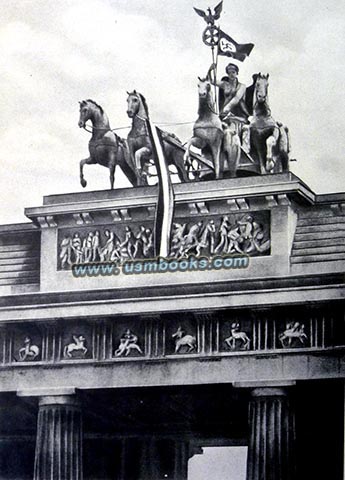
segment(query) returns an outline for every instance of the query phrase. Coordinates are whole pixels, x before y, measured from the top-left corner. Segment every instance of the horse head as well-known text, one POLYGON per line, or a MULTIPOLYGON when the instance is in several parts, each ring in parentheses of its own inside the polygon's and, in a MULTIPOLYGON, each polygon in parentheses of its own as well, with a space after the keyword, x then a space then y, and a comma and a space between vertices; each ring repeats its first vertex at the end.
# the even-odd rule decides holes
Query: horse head
POLYGON ((99 105, 94 101, 90 99, 88 99, 80 102, 79 101, 80 109, 80 115, 78 125, 80 128, 84 128, 87 121, 93 118, 95 112, 98 111, 102 115, 104 114, 102 107, 99 105))
POLYGON ((133 118, 136 116, 147 119, 148 117, 148 109, 145 97, 141 94, 135 90, 132 92, 127 92, 128 96, 127 101, 127 114, 129 118, 133 118))
POLYGON ((210 82, 207 78, 201 79, 203 78, 198 77, 199 82, 198 83, 198 91, 199 97, 203 98, 207 98, 209 95, 211 90, 211 86, 210 82))
POLYGON ((260 73, 257 76, 255 84, 254 100, 254 104, 257 103, 262 104, 266 102, 268 102, 268 87, 269 83, 268 82, 269 74, 265 75, 260 73))

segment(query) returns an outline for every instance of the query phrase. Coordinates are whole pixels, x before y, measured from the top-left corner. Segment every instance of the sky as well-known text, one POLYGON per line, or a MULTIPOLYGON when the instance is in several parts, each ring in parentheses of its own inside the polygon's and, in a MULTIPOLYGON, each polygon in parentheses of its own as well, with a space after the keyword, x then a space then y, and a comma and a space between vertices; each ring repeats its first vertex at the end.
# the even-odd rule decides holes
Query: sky
MULTIPOLYGON (((175 0, 169 3, 156 0, 1 0, 0 39, 0 58, 2 75, 0 93, 0 192, 0 224, 27 221, 23 208, 41 205, 43 195, 82 191, 79 181, 79 161, 88 156, 87 146, 90 134, 78 128, 79 101, 90 98, 98 102, 109 116, 112 128, 126 127, 131 124, 126 114, 126 92, 135 89, 145 95, 152 120, 158 124, 192 122, 197 118, 197 77, 205 75, 211 63, 211 51, 200 39, 206 24, 193 10, 193 6, 203 9, 216 4, 206 0, 175 0)), ((238 42, 256 44, 250 56, 240 67, 239 80, 249 85, 252 74, 259 71, 270 74, 270 104, 273 117, 289 127, 292 146, 291 157, 298 160, 291 164, 291 170, 305 181, 317 193, 345 191, 343 158, 345 127, 345 96, 343 92, 345 77, 345 3, 338 0, 225 0, 219 26, 238 42)), ((99 166, 85 166, 86 190, 109 189, 108 170, 99 166)), ((185 141, 192 135, 191 125, 166 127, 185 141)), ((129 185, 118 171, 115 182, 116 188, 129 185)), ((229 59, 225 57, 218 61, 221 76, 229 59)), ((120 136, 127 137, 128 129, 118 130, 120 136)))

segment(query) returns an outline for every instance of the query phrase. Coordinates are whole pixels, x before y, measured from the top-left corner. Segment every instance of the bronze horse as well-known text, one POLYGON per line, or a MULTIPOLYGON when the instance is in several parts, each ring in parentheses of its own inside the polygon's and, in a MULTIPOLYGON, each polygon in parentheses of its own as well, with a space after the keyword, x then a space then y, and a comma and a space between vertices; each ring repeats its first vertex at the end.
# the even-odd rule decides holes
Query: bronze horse
POLYGON ((80 115, 78 124, 80 128, 85 128, 86 123, 89 119, 92 124, 92 136, 88 144, 90 156, 80 161, 80 183, 84 188, 87 184, 83 172, 84 165, 99 164, 108 168, 110 172, 110 185, 112 190, 114 187, 115 169, 118 164, 133 186, 138 183, 135 169, 130 157, 126 141, 118 136, 111 130, 108 118, 102 107, 90 99, 80 102, 80 115))
MULTIPOLYGON (((147 174, 146 167, 148 163, 152 158, 152 145, 148 132, 146 120, 148 119, 148 108, 144 96, 135 91, 128 93, 127 104, 127 114, 132 120, 132 126, 127 138, 128 145, 132 161, 134 163, 138 180, 138 185, 143 185, 147 184, 147 174)), ((167 140, 163 139, 171 137, 176 141, 178 141, 174 135, 162 132, 165 157, 169 165, 175 165, 180 181, 185 182, 189 181, 183 158, 184 154, 182 144, 180 149, 173 145, 167 140)))
POLYGON ((202 150, 203 155, 209 155, 213 163, 215 175, 216 179, 222 178, 224 168, 223 167, 223 157, 221 154, 222 143, 224 135, 221 121, 218 115, 213 108, 213 103, 211 91, 211 83, 207 78, 203 79, 199 78, 198 88, 199 102, 198 117, 193 127, 193 137, 188 141, 186 149, 185 158, 186 163, 190 164, 191 160, 190 155, 190 148, 193 146, 202 150))
POLYGON ((256 79, 253 98, 253 118, 250 124, 250 152, 254 159, 259 162, 261 174, 289 172, 289 152, 290 148, 289 141, 288 129, 280 123, 276 121, 272 118, 268 100, 268 82, 269 74, 265 75, 258 73, 256 79))

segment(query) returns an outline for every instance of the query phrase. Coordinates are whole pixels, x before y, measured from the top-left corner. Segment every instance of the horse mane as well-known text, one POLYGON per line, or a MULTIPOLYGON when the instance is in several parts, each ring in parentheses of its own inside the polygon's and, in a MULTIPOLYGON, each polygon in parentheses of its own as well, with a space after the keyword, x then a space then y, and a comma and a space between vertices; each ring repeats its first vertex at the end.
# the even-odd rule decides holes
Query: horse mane
POLYGON ((92 103, 94 105, 100 110, 101 114, 104 114, 104 110, 103 109, 98 103, 91 99, 86 99, 88 100, 84 100, 80 103, 92 103))
POLYGON ((142 102, 144 108, 148 116, 149 116, 148 106, 146 100, 146 98, 140 93, 138 93, 139 96, 142 102))

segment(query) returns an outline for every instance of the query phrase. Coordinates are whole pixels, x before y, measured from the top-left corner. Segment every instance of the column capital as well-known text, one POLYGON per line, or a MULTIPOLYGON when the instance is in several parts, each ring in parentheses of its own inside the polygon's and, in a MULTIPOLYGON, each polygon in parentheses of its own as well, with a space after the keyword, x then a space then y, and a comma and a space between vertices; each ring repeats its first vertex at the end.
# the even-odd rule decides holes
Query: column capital
POLYGON ((78 407, 80 406, 80 402, 78 398, 75 394, 71 394, 67 395, 52 395, 40 396, 39 399, 39 406, 57 405, 74 406, 78 407))
POLYGON ((287 396, 287 391, 285 386, 285 388, 281 387, 261 387, 259 388, 254 388, 251 392, 251 396, 256 398, 261 397, 268 397, 283 396, 287 396))
POLYGON ((76 394, 77 389, 74 387, 68 387, 66 388, 35 388, 31 389, 17 390, 17 396, 22 397, 62 397, 66 397, 70 396, 71 397, 76 394))
POLYGON ((284 389, 295 386, 296 385, 296 381, 292 380, 285 380, 287 381, 282 380, 272 381, 274 380, 268 381, 254 381, 238 382, 234 382, 233 385, 234 388, 244 388, 253 390, 260 389, 280 389, 278 388, 284 389))

